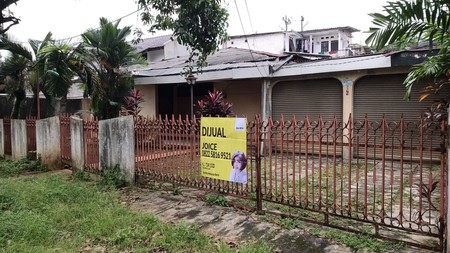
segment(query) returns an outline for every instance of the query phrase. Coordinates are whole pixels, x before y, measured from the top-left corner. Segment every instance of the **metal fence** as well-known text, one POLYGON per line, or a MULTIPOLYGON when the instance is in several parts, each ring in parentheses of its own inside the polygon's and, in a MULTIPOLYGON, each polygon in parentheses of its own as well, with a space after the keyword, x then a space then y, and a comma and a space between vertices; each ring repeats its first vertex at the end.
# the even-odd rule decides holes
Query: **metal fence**
POLYGON ((84 168, 88 171, 98 173, 100 169, 99 154, 99 142, 98 135, 99 129, 98 118, 94 117, 85 117, 83 120, 83 128, 84 150, 84 163, 85 161, 84 168))
POLYGON ((396 122, 389 122, 384 118, 379 121, 369 121, 367 118, 360 122, 355 122, 350 118, 347 122, 329 121, 310 121, 307 117, 301 120, 294 119, 274 121, 270 119, 263 121, 258 117, 248 123, 247 129, 248 183, 244 185, 221 180, 212 179, 201 176, 199 156, 199 125, 197 119, 161 117, 157 118, 140 118, 135 121, 136 162, 137 174, 175 183, 228 194, 254 200, 257 211, 271 211, 270 203, 313 213, 309 218, 336 227, 349 227, 334 224, 334 219, 360 222, 375 227, 375 235, 383 237, 379 228, 393 229, 431 238, 437 238, 437 243, 430 246, 416 242, 404 236, 400 239, 410 244, 425 248, 442 249, 444 238, 446 206, 446 129, 444 123, 440 124, 427 122, 422 119, 416 122, 406 122, 403 118, 396 122))
POLYGON ((12 155, 12 145, 11 140, 12 142, 11 131, 11 118, 9 117, 5 117, 3 118, 4 136, 4 149, 5 155, 12 155))
POLYGON ((69 114, 62 114, 59 116, 60 122, 60 138, 61 158, 65 163, 70 163, 71 159, 71 140, 70 123, 70 119, 71 115, 69 114))
POLYGON ((36 117, 32 116, 26 118, 26 122, 27 140, 27 152, 35 152, 36 150, 36 117))

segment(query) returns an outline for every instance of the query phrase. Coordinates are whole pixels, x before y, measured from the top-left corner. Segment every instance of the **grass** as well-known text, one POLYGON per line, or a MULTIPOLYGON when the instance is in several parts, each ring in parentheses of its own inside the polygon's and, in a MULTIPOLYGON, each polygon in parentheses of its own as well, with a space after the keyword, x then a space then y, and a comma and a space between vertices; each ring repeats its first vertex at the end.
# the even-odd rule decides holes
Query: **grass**
POLYGON ((373 238, 371 236, 364 234, 357 234, 349 233, 339 230, 333 229, 323 230, 318 228, 314 228, 309 232, 313 235, 331 239, 335 240, 357 251, 364 249, 369 250, 375 252, 382 252, 400 250, 404 248, 404 244, 384 241, 373 238))
POLYGON ((111 188, 106 189, 93 184, 86 184, 84 175, 77 175, 78 180, 66 180, 59 176, 26 176, 18 177, 16 172, 12 173, 7 161, 0 161, 1 167, 0 186, 0 252, 79 252, 91 250, 101 252, 248 252, 272 252, 271 246, 262 242, 256 242, 231 248, 224 242, 216 242, 201 232, 198 227, 184 224, 167 224, 152 215, 132 211, 121 204, 119 192, 111 188), (4 171, 7 166, 8 173, 4 171))
POLYGON ((45 171, 48 169, 44 166, 41 166, 39 162, 25 159, 21 159, 23 160, 14 161, 8 160, 0 160, 0 177, 5 177, 16 176, 20 175, 25 172, 32 172, 45 171))

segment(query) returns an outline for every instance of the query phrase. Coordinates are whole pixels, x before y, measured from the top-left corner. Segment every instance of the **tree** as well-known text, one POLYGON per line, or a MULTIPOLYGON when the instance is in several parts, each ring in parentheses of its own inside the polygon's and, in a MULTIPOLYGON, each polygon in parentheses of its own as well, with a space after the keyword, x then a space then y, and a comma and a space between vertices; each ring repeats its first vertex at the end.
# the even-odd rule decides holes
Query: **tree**
POLYGON ((83 68, 82 58, 79 54, 78 48, 65 43, 58 43, 54 42, 42 48, 41 50, 37 51, 37 62, 36 67, 38 72, 41 73, 43 79, 41 89, 45 95, 52 110, 50 113, 51 115, 66 111, 66 107, 67 95, 73 83, 73 79, 76 73, 79 73, 79 68, 83 68), (62 102, 58 107, 58 101, 62 102))
POLYGON ((15 119, 19 118, 19 113, 22 103, 26 97, 26 79, 28 64, 29 62, 27 58, 20 55, 16 53, 12 53, 4 61, 0 70, 0 75, 4 78, 4 82, 6 85, 6 91, 11 99, 13 99, 13 109, 11 113, 11 118, 15 119))
MULTIPOLYGON (((19 43, 14 42, 5 37, 0 40, 0 49, 8 50, 11 54, 11 60, 4 63, 13 64, 21 64, 21 72, 23 84, 13 83, 5 83, 10 90, 16 90, 16 88, 25 89, 27 88, 33 91, 36 104, 38 97, 38 88, 46 96, 47 105, 46 116, 52 116, 55 114, 56 98, 65 98, 72 84, 71 80, 79 67, 79 59, 76 48, 64 43, 55 43, 52 38, 50 31, 42 41, 36 40, 30 40, 28 41, 32 50, 30 51, 19 43)), ((4 71, 10 71, 7 67, 4 71)), ((14 115, 17 113, 13 110, 14 115)), ((16 108, 20 108, 19 104, 16 108)), ((15 101, 22 101, 15 99, 15 101)))
POLYGON ((80 77, 91 89, 92 106, 94 113, 101 119, 105 119, 117 117, 121 109, 125 104, 125 98, 129 93, 135 81, 127 67, 137 64, 146 64, 145 60, 136 52, 135 48, 126 41, 127 36, 131 34, 131 26, 119 27, 120 20, 114 23, 109 22, 106 18, 100 18, 100 29, 90 29, 86 32, 82 34, 83 41, 80 50, 84 58, 83 62, 87 65, 80 77))
MULTIPOLYGON (((191 51, 188 60, 189 63, 196 61, 199 70, 207 64, 206 60, 208 56, 218 50, 219 46, 225 42, 227 38, 226 30, 228 26, 227 20, 228 16, 226 9, 221 6, 221 0, 194 0, 188 1, 166 0, 138 0, 137 2, 139 7, 143 8, 141 18, 145 25, 150 25, 149 31, 153 32, 156 30, 172 30, 174 35, 179 43, 190 47, 191 51), (160 11, 157 15, 152 15, 152 10, 160 11)), ((187 76, 192 73, 193 68, 190 63, 184 73, 187 76)))
MULTIPOLYGON (((433 80, 422 92, 419 100, 425 99, 432 94, 437 94, 445 87, 450 84, 450 15, 449 11, 450 5, 450 0, 402 0, 394 2, 388 2, 383 8, 384 13, 376 13, 368 14, 373 18, 372 23, 376 26, 369 29, 370 35, 365 42, 379 50, 388 45, 400 42, 423 41, 427 41, 431 50, 435 45, 439 50, 437 55, 430 57, 423 62, 414 66, 404 82, 406 89, 405 100, 410 100, 411 90, 414 84, 421 80, 433 80)), ((445 111, 447 107, 449 99, 447 96, 433 106, 430 114, 435 118, 439 120, 445 119, 446 115, 445 111)))
POLYGON ((9 10, 9 6, 18 2, 18 0, 2 0, 0 3, 1 14, 0 19, 0 36, 4 36, 7 31, 13 26, 18 24, 20 21, 20 19, 14 16, 14 14, 9 10))

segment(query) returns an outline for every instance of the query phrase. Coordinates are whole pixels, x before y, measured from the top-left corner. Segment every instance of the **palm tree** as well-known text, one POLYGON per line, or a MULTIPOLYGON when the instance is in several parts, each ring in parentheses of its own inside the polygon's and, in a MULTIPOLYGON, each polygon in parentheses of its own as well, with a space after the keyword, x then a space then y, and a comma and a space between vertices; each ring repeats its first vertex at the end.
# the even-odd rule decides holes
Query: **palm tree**
MULTIPOLYGON (((68 92, 73 83, 73 79, 83 66, 82 60, 78 48, 80 46, 74 47, 65 43, 52 43, 38 51, 38 57, 36 66, 42 75, 42 84, 41 89, 50 102, 52 110, 58 109, 59 108, 61 112, 65 112, 65 108, 68 92), (61 99, 61 109, 57 104, 61 99)), ((59 114, 59 111, 54 111, 55 114, 59 114)))
POLYGON ((24 57, 18 54, 12 53, 4 61, 0 70, 0 75, 4 77, 4 81, 6 85, 6 90, 10 98, 14 100, 14 104, 13 109, 10 116, 14 119, 19 118, 19 113, 22 103, 26 97, 26 74, 28 66, 28 60, 24 57))
MULTIPOLYGON (((401 42, 424 41, 428 42, 431 50, 435 44, 439 50, 437 55, 430 57, 422 63, 414 66, 408 75, 404 83, 406 87, 405 100, 409 100, 411 92, 412 86, 420 80, 434 80, 421 93, 420 100, 426 99, 429 95, 441 92, 443 87, 448 86, 450 74, 450 0, 401 0, 394 2, 389 2, 383 7, 384 13, 376 13, 368 14, 373 18, 372 23, 376 26, 369 29, 370 35, 365 42, 373 46, 379 50, 388 45, 401 42)), ((442 102, 435 105, 436 114, 442 116, 447 114, 441 110, 447 107, 448 96, 442 102)))
POLYGON ((0 70, 0 74, 4 79, 7 93, 8 93, 14 104, 11 114, 11 118, 19 118, 20 108, 26 97, 26 90, 30 79, 28 74, 32 66, 32 53, 25 47, 18 43, 13 42, 4 37, 0 38, 0 49, 8 50, 10 53, 5 59, 0 70))
POLYGON ((88 87, 92 87, 92 107, 96 115, 101 119, 117 117, 122 107, 125 103, 125 98, 130 92, 134 82, 130 72, 125 68, 135 64, 144 64, 145 60, 136 52, 135 48, 126 41, 127 36, 131 34, 131 26, 126 26, 120 29, 118 26, 120 21, 113 23, 109 22, 106 18, 100 18, 100 29, 90 29, 82 35, 83 41, 83 48, 84 62, 88 65, 81 77, 86 83, 88 87))
MULTIPOLYGON (((65 43, 56 43, 52 38, 50 31, 42 41, 36 40, 28 40, 31 51, 19 44, 11 41, 6 38, 2 38, 0 42, 0 48, 9 51, 15 58, 20 57, 24 65, 22 75, 25 83, 19 87, 28 87, 33 91, 36 104, 38 100, 38 92, 42 91, 46 99, 47 104, 45 112, 47 116, 52 116, 60 111, 55 112, 55 108, 59 108, 56 101, 60 99, 65 100, 70 87, 72 84, 72 79, 82 65, 77 47, 73 47, 65 43)), ((13 87, 13 83, 11 83, 7 86, 13 87)))

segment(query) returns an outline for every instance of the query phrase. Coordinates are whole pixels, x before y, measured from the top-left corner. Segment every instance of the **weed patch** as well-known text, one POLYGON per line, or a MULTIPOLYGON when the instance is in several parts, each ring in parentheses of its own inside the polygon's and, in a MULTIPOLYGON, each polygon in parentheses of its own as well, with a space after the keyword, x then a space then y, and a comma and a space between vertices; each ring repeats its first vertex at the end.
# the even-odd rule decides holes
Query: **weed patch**
POLYGON ((228 207, 229 205, 228 201, 227 200, 224 196, 220 195, 212 194, 207 194, 206 196, 206 200, 208 203, 223 206, 228 207))
POLYGON ((1 160, 0 163, 0 177, 6 177, 17 176, 26 172, 44 171, 48 171, 46 167, 41 165, 39 161, 35 161, 26 159, 22 159, 22 160, 15 161, 7 160, 1 160))
POLYGON ((125 181, 125 176, 122 172, 120 168, 120 165, 116 164, 115 166, 106 168, 102 168, 100 175, 101 180, 100 181, 100 185, 108 189, 111 188, 121 188, 126 186, 127 184, 126 179, 125 181))
POLYGON ((382 252, 404 249, 404 245, 399 243, 395 243, 378 240, 369 236, 365 234, 357 234, 349 233, 339 230, 332 229, 326 230, 322 230, 318 228, 315 228, 310 231, 312 235, 326 238, 335 240, 349 247, 358 251, 364 249, 376 252, 382 252))

